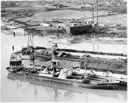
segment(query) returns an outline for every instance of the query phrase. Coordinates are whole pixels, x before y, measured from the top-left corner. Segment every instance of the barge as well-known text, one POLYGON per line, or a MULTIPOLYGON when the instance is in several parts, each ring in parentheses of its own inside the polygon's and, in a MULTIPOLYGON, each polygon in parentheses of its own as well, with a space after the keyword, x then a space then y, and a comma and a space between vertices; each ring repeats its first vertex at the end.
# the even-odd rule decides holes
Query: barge
MULTIPOLYGON (((50 56, 53 58, 51 60, 47 60, 50 62, 43 61, 43 62, 41 61, 43 65, 39 66, 39 67, 34 64, 35 62, 35 55, 32 55, 32 57, 34 57, 29 60, 34 62, 30 66, 32 67, 28 67, 23 64, 24 59, 23 58, 18 56, 23 53, 23 50, 15 53, 14 54, 16 55, 11 56, 10 61, 10 66, 6 68, 13 77, 24 79, 32 82, 36 81, 37 82, 43 82, 52 83, 50 84, 55 83, 59 84, 63 86, 64 85, 71 87, 85 88, 96 89, 100 89, 119 90, 127 90, 127 74, 125 73, 119 73, 122 76, 120 78, 116 78, 116 76, 112 76, 118 74, 118 73, 119 72, 114 73, 114 74, 107 70, 103 72, 104 71, 96 71, 93 69, 88 69, 88 62, 85 62, 79 61, 80 66, 75 66, 74 62, 76 58, 74 58, 75 59, 71 61, 74 63, 67 66, 69 67, 63 67, 60 62, 63 61, 63 58, 59 58, 61 59, 61 61, 55 57, 54 52, 53 55, 44 55, 47 57, 43 57, 41 58, 46 58, 50 56), (18 59, 17 56, 19 57, 18 59), (48 65, 45 65, 46 64, 48 65)), ((35 52, 35 50, 33 50, 32 53, 35 52)), ((65 60, 66 61, 70 63, 69 61, 65 60)), ((30 51, 29 52, 31 55, 30 51)))
MULTIPOLYGON (((91 70, 92 69, 93 69, 97 71, 101 71, 105 72, 110 71, 114 73, 125 74, 123 73, 127 72, 127 56, 125 54, 109 53, 105 53, 89 51, 82 51, 67 49, 58 49, 58 48, 54 50, 54 59, 56 59, 63 62, 63 61, 72 62, 73 62, 72 65, 78 64, 75 66, 80 66, 78 65, 80 62, 82 66, 84 63, 88 63, 87 68, 91 70), (111 59, 112 58, 102 58, 105 56, 103 55, 108 56, 113 56, 115 57, 111 59), (79 55, 80 52, 83 55, 79 55), (115 59, 116 56, 117 59, 115 59), (75 56, 74 54, 75 52, 75 56), (96 56, 97 54, 97 58, 96 56)), ((49 48, 41 47, 38 47, 34 48, 34 53, 33 51, 32 53, 33 49, 32 51, 33 48, 25 48, 19 53, 22 53, 24 55, 29 55, 30 57, 30 59, 37 59, 42 60, 48 62, 46 61, 51 61, 52 59, 53 50, 49 48)), ((62 66, 65 63, 61 63, 62 66)), ((69 62, 68 65, 70 65, 69 62)))

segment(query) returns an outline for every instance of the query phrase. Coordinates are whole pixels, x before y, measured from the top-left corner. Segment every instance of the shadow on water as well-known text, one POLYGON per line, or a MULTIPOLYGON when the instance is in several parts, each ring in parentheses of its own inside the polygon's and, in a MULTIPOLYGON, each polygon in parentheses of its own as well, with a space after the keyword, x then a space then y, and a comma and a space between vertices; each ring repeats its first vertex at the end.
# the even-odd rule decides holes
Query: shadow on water
POLYGON ((32 90, 35 98, 38 98, 38 94, 42 91, 38 91, 38 89, 40 86, 42 90, 45 90, 45 93, 52 97, 53 99, 54 97, 54 101, 56 101, 60 98, 64 98, 64 100, 68 100, 67 101, 73 98, 74 98, 75 94, 83 95, 83 93, 87 101, 89 97, 90 99, 89 95, 95 95, 99 97, 100 98, 109 98, 120 99, 121 96, 124 101, 128 100, 127 99, 127 92, 125 91, 119 91, 103 90, 96 90, 92 89, 78 88, 77 87, 75 88, 67 86, 61 84, 57 84, 42 82, 41 83, 37 82, 32 82, 24 79, 18 78, 17 78, 13 76, 9 73, 7 77, 7 79, 13 82, 17 81, 16 82, 16 90, 21 89, 23 84, 25 84, 26 81, 28 84, 26 88, 24 89, 23 90, 24 93, 27 93, 27 90, 31 87, 34 89, 32 90))

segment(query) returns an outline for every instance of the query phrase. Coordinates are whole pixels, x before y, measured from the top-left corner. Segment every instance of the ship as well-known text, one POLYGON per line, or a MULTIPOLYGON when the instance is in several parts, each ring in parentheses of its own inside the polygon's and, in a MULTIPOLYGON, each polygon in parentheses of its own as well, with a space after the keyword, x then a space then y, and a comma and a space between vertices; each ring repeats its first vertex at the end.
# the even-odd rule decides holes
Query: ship
MULTIPOLYGON (((10 66, 6 68, 12 76, 16 77, 17 78, 24 79, 33 82, 47 82, 53 84, 51 83, 56 83, 61 85, 65 85, 71 87, 85 88, 94 89, 100 89, 119 90, 127 90, 127 76, 125 71, 125 73, 116 71, 112 73, 112 71, 110 70, 103 70, 96 71, 93 68, 89 69, 88 64, 88 62, 84 62, 83 61, 83 60, 77 57, 71 56, 68 58, 60 57, 57 58, 55 54, 57 49, 53 48, 50 55, 47 51, 46 54, 41 57, 43 59, 39 59, 40 55, 38 58, 34 54, 37 49, 39 50, 45 47, 37 47, 36 49, 33 47, 26 47, 28 48, 23 48, 23 49, 14 53, 12 53, 10 60, 10 66), (121 77, 119 78, 112 76, 117 74, 120 74, 121 77), (35 63, 40 63, 41 65, 38 64, 38 65, 35 63), (33 57, 32 59, 30 56, 30 55, 33 57), (31 63, 27 62, 30 61, 31 61, 31 63), (25 66, 24 63, 27 63, 25 66), (77 63, 75 62, 77 59, 77 63), (28 54, 23 54, 26 53, 28 54)), ((87 58, 85 58, 85 61, 86 61, 87 58)))
MULTIPOLYGON (((56 83, 61 85, 65 85, 71 87, 85 88, 92 89, 99 89, 120 90, 127 90, 127 56, 123 54, 109 53, 98 52, 90 51, 81 51, 69 49, 59 49, 56 44, 51 49, 42 47, 35 47, 28 45, 28 47, 22 49, 22 50, 15 52, 11 54, 9 66, 6 68, 11 76, 25 80, 33 82, 42 83, 47 82, 53 84, 51 83, 56 83), (102 58, 96 58, 91 56, 90 54, 96 55, 98 54, 104 56, 102 55, 106 55, 121 56, 126 58, 124 59, 117 60, 113 60, 102 58), (82 57, 77 55, 73 55, 72 53, 86 53, 82 57)), ((70 31, 72 35, 83 34, 90 32, 92 29, 92 23, 90 24, 81 25, 75 24, 76 25, 70 27, 70 31)), ((49 7, 46 7, 47 10, 54 10, 63 9, 63 5, 57 5, 49 7)), ((32 39, 33 41, 33 36, 34 34, 32 32, 32 36, 30 33, 30 38, 28 38, 28 43, 29 43, 33 44, 32 39)), ((97 9, 97 25, 98 23, 98 7, 97 9)), ((95 17, 92 14, 93 18, 95 17)), ((93 22, 94 24, 94 19, 93 22)), ((26 25, 29 26, 31 25, 26 25)))

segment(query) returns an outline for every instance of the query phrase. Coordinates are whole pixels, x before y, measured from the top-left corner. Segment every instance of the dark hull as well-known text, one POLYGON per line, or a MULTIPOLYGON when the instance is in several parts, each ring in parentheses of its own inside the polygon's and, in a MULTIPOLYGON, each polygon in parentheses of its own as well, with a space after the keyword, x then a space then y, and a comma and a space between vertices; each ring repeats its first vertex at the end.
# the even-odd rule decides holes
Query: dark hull
POLYGON ((91 32, 92 28, 92 25, 90 24, 86 24, 88 25, 76 26, 70 27, 70 31, 72 35, 76 35, 83 34, 91 32))
POLYGON ((75 88, 83 88, 96 89, 111 90, 126 90, 127 88, 127 86, 112 85, 111 84, 107 85, 103 85, 93 84, 86 83, 86 84, 81 82, 81 81, 74 80, 62 79, 54 77, 40 76, 36 74, 19 75, 19 74, 12 72, 8 70, 10 73, 10 75, 16 78, 18 78, 32 82, 43 83, 47 83, 58 84, 63 86, 64 85, 75 88))

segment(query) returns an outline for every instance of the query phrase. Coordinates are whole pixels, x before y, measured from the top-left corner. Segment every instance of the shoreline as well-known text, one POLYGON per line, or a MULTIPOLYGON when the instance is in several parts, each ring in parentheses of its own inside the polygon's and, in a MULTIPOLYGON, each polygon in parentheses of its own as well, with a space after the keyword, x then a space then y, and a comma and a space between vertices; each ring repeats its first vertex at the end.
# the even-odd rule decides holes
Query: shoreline
MULTIPOLYGON (((80 40, 74 40, 74 36, 73 38, 71 37, 72 38, 66 37, 57 38, 55 35, 53 38, 53 35, 47 35, 43 36, 35 35, 35 37, 47 37, 52 39, 53 40, 59 40, 60 41, 61 40, 73 45, 73 44, 84 43, 89 43, 100 44, 98 43, 103 44, 116 44, 123 45, 127 45, 127 39, 125 38, 112 38, 114 39, 108 38, 104 38, 96 39, 92 38, 81 40, 83 39, 81 36, 80 40)), ((3 33, 5 35, 11 36, 9 35, 13 36, 13 32, 12 34, 13 31, 8 31, 4 30, 2 31, 1 29, 1 33, 3 33)), ((24 34, 18 34, 15 36, 24 36, 24 34)))

